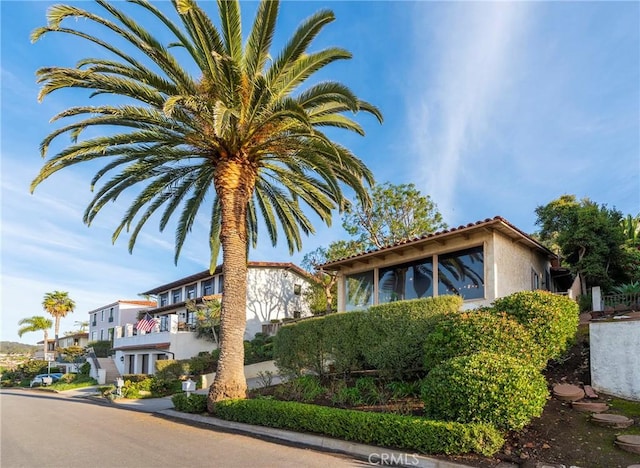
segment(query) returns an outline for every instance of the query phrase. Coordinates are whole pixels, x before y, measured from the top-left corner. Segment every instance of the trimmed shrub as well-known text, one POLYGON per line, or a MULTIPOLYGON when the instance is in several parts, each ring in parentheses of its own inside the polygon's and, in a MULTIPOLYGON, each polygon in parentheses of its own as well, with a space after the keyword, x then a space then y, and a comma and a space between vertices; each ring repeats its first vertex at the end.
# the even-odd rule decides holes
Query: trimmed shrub
POLYGON ((566 296, 557 295, 544 291, 522 291, 494 301, 493 306, 495 313, 506 313, 527 328, 536 342, 544 349, 546 360, 560 357, 567 348, 571 340, 576 334, 579 322, 579 306, 575 301, 566 296))
POLYGON ((371 307, 362 314, 362 321, 358 329, 358 338, 367 367, 380 370, 386 376, 397 378, 401 377, 407 372, 422 368, 423 360, 422 356, 424 340, 443 317, 457 313, 462 305, 462 298, 458 296, 439 296, 439 297, 387 303, 371 307))
POLYGON ((422 398, 425 404, 425 415, 436 419, 469 423, 489 423, 503 430, 520 430, 534 417, 539 416, 542 412, 548 396, 546 381, 540 372, 534 367, 514 357, 485 352, 481 352, 472 355, 456 357, 433 369, 422 382, 422 398))
POLYGON ((226 400, 215 403, 213 407, 213 414, 221 419, 276 428, 310 432, 362 443, 410 450, 428 454, 460 454, 473 452, 488 456, 496 452, 503 444, 504 440, 500 432, 489 424, 463 424, 451 422, 430 421, 423 418, 381 413, 355 411, 291 402, 285 402, 267 399, 256 399, 252 400, 226 400))
POLYGON ((156 371, 155 376, 159 379, 169 381, 179 379, 181 376, 189 374, 189 369, 188 360, 171 360, 167 359, 165 360, 159 360, 155 362, 156 371))
POLYGON ((477 310, 448 316, 435 325, 434 330, 426 337, 424 345, 424 368, 428 370, 433 368, 454 357, 472 354, 483 351, 499 354, 504 354, 522 359, 541 369, 545 367, 546 361, 543 351, 524 326, 504 314, 493 314, 485 310, 477 310))
POLYGON ((174 408, 178 411, 189 413, 194 413, 198 414, 206 412, 207 408, 207 395, 197 394, 193 393, 189 395, 185 393, 178 393, 171 398, 174 408))
POLYGON ((150 376, 138 374, 123 375, 124 385, 122 388, 122 395, 124 398, 135 399, 151 397, 151 385, 155 379, 151 378, 150 376))
POLYGON ((386 375, 396 377, 422 367, 422 348, 424 339, 442 317, 452 313, 457 313, 463 301, 457 296, 442 296, 440 297, 396 302, 374 306, 367 310, 336 314, 304 320, 282 327, 274 339, 274 356, 277 365, 284 374, 301 375, 306 369, 323 376, 331 362, 334 372, 341 373, 367 369, 376 369, 386 375))
POLYGON ((283 375, 300 376, 305 369, 320 375, 325 373, 325 363, 329 356, 329 345, 325 343, 326 331, 323 325, 324 318, 313 318, 285 326, 280 328, 274 340, 274 353, 275 363, 283 375))

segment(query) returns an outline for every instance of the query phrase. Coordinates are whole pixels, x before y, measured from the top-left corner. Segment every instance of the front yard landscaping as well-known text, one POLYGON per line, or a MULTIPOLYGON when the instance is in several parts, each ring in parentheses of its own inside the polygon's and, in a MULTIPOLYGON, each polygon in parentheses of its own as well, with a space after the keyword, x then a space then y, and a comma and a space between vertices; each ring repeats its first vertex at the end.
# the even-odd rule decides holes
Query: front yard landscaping
MULTIPOLYGON (((565 297, 538 291, 518 293, 498 301, 490 307, 472 311, 460 311, 461 299, 450 296, 385 304, 362 311, 311 319, 282 327, 274 342, 274 358, 287 379, 283 384, 251 391, 248 400, 226 401, 213 406, 213 414, 224 419, 323 434, 344 439, 431 454, 448 455, 479 466, 491 466, 501 459, 521 462, 534 456, 533 449, 537 447, 553 459, 553 448, 561 437, 539 443, 525 440, 541 421, 549 421, 564 405, 549 398, 550 383, 572 381, 576 375, 561 376, 579 346, 585 347, 584 334, 578 336, 578 308, 575 302, 565 297)), ((206 408, 206 395, 178 395, 174 399, 175 409, 203 413, 206 408)), ((555 423, 546 428, 546 434, 555 435, 555 423)), ((572 420, 584 417, 569 410, 572 420)))

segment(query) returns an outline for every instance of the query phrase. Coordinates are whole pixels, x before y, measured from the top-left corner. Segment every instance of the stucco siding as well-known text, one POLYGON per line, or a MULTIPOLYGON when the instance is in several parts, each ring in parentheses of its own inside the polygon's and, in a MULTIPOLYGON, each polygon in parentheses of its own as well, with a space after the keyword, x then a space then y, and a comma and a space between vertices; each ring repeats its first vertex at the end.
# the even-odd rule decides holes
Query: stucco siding
POLYGON ((247 323, 245 331, 245 339, 250 340, 258 333, 262 331, 262 324, 275 319, 292 318, 297 310, 302 316, 310 315, 310 310, 306 299, 306 293, 310 287, 308 281, 292 271, 279 268, 249 268, 247 284, 247 323), (300 289, 300 294, 295 294, 297 284, 300 289))
POLYGON ((532 274, 535 270, 538 276, 540 288, 545 290, 545 273, 548 269, 548 259, 541 253, 513 241, 497 232, 493 232, 494 259, 493 264, 495 278, 493 299, 506 296, 515 292, 533 289, 532 274))
POLYGON ((640 338, 640 321, 600 322, 593 322, 589 323, 591 380, 592 385, 596 390, 619 397, 640 401, 640 338))

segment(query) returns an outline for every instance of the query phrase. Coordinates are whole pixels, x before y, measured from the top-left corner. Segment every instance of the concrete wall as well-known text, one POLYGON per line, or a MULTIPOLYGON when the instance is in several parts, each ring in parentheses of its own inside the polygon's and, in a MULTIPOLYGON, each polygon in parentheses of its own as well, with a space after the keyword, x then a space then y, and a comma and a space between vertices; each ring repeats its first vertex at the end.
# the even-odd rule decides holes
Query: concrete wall
MULTIPOLYGON (((279 370, 275 365, 274 361, 266 361, 263 362, 245 366, 244 369, 245 378, 249 379, 257 377, 262 372, 271 372, 275 376, 279 375, 279 370)), ((202 375, 202 384, 203 388, 210 386, 213 382, 215 378, 216 373, 211 373, 202 375)))
POLYGON ((590 339, 591 383, 594 389, 612 395, 640 402, 640 320, 623 320, 621 321, 591 322, 589 325, 590 339))

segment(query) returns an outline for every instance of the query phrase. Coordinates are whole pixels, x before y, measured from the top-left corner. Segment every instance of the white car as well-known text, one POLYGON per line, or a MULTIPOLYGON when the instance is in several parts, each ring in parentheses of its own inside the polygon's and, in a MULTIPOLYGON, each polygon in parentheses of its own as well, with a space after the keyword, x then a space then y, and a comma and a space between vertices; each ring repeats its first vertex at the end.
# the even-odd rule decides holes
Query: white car
POLYGON ((39 386, 45 386, 57 381, 62 377, 63 373, 53 373, 49 374, 40 374, 35 376, 30 383, 30 387, 39 386), (47 379, 50 378, 51 380, 47 379))

